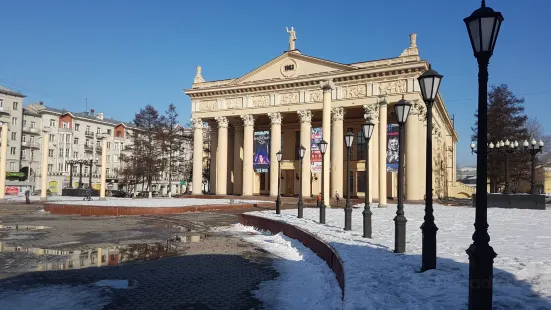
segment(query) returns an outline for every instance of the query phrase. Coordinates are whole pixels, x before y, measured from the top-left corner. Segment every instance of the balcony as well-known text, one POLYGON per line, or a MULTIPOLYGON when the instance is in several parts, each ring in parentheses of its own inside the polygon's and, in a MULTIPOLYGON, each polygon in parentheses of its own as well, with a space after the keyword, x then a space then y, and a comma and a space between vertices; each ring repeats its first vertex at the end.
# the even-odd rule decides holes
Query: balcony
POLYGON ((0 106, 0 115, 4 114, 5 115, 10 115, 10 110, 6 108, 5 108, 2 106, 0 106))
POLYGON ((94 135, 94 132, 92 131, 86 130, 85 132, 85 136, 88 137, 92 137, 93 139, 94 135))
POLYGON ((71 128, 66 128, 60 127, 59 129, 58 127, 58 132, 63 133, 72 133, 73 131, 73 129, 71 128))
POLYGON ((84 147, 85 152, 93 152, 93 147, 90 145, 85 144, 84 147))
POLYGON ((25 142, 21 142, 21 146, 24 148, 32 148, 39 149, 40 147, 39 143, 37 142, 23 141, 25 142))
POLYGON ((36 135, 40 135, 40 132, 38 128, 33 127, 23 126, 22 130, 24 133, 28 133, 36 135))

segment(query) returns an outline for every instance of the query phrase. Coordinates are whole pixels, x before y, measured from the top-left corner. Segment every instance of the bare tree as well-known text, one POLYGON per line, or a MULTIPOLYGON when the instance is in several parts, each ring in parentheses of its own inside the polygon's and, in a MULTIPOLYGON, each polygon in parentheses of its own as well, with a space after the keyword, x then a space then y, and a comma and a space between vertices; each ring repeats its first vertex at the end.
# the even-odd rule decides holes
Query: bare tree
MULTIPOLYGON (((530 139, 535 139, 538 143, 541 139, 544 143, 544 147, 542 151, 542 155, 540 155, 539 161, 545 163, 551 162, 551 151, 548 150, 551 146, 551 135, 545 135, 543 125, 539 121, 537 117, 531 117, 527 119, 526 127, 530 136, 530 139)), ((531 140, 528 141, 530 144, 531 140)))

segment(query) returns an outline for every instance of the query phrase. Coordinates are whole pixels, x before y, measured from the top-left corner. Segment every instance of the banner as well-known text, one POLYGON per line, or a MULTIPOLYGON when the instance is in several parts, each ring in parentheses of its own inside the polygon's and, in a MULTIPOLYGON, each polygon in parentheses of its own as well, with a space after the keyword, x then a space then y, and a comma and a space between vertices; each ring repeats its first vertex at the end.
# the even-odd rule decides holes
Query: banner
POLYGON ((387 127, 387 171, 396 172, 398 171, 399 159, 399 139, 398 141, 399 134, 399 128, 397 124, 389 124, 387 127))
POLYGON ((255 131, 254 134, 254 144, 253 148, 254 152, 253 159, 253 167, 256 173, 266 173, 269 171, 270 161, 269 155, 270 135, 269 131, 255 131))
POLYGON ((314 172, 321 172, 322 162, 322 155, 319 149, 318 143, 322 140, 322 129, 321 127, 319 128, 312 128, 311 131, 311 171, 314 172))

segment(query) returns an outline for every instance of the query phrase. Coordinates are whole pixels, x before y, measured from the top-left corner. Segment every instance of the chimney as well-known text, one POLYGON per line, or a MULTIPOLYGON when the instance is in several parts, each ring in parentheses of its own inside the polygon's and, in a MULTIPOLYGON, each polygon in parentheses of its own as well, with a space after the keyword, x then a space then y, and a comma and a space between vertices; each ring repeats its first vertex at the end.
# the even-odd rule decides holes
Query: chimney
POLYGON ((96 110, 92 109, 90 111, 90 115, 93 116, 95 111, 96 110))
POLYGON ((98 111, 97 116, 97 118, 101 120, 103 120, 104 116, 104 114, 103 113, 99 113, 98 111))

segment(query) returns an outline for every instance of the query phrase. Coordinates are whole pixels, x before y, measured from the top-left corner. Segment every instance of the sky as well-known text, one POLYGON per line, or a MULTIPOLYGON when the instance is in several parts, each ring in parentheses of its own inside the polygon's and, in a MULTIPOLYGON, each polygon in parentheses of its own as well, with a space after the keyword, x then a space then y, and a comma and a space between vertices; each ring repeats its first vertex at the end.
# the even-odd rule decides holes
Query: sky
MULTIPOLYGON (((480 6, 480 1, 471 0, 453 1, 432 0, 356 1, 295 0, 265 1, 240 0, 192 1, 165 0, 161 1, 132 0, 59 1, 20 0, 2 2, 0 17, 0 85, 26 94, 25 104, 42 101, 48 106, 76 111, 95 110, 115 119, 130 121, 139 110, 149 103, 163 113, 171 102, 176 105, 182 123, 188 123, 191 111, 189 98, 182 91, 191 87, 197 65, 202 65, 205 80, 214 80, 239 77, 281 54, 288 48, 288 35, 284 27, 294 26, 297 36, 296 47, 304 54, 343 63, 348 63, 396 57, 409 45, 409 33, 416 33, 421 58, 430 62, 435 70, 444 75, 440 90, 450 114, 454 116, 456 129, 460 139, 457 145, 457 166, 474 164, 477 158, 470 153, 469 145, 477 102, 477 64, 471 48, 463 19, 480 6)), ((525 98, 526 115, 540 119, 547 134, 551 134, 551 123, 544 123, 551 113, 548 71, 551 65, 551 27, 544 26, 551 6, 551 1, 488 0, 486 5, 503 14, 504 20, 489 68, 490 84, 507 84, 516 95, 525 98)))

